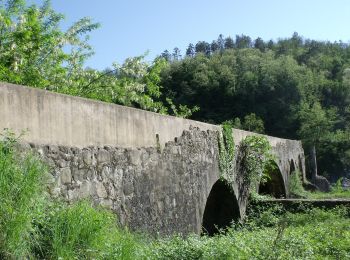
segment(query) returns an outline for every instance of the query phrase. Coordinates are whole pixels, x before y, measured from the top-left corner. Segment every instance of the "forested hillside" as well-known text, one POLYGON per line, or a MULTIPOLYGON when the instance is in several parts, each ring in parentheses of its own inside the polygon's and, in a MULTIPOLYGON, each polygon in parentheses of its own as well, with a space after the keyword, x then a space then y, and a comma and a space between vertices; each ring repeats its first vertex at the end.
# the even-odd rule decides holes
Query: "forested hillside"
POLYGON ((218 124, 228 121, 235 127, 286 138, 302 139, 307 150, 315 146, 318 156, 319 172, 334 181, 340 177, 350 173, 350 46, 339 41, 334 43, 304 39, 296 33, 290 38, 267 42, 259 38, 255 40, 243 35, 233 38, 220 36, 210 44, 204 41, 189 45, 183 57, 177 47, 172 53, 164 52, 150 64, 144 61, 144 56, 127 59, 123 64, 113 63, 108 70, 101 71, 85 67, 86 61, 94 52, 88 42, 89 33, 100 26, 87 18, 83 18, 64 31, 59 27, 64 16, 51 9, 50 1, 43 1, 42 6, 28 6, 24 0, 8 0, 0 2, 0 81, 22 84, 58 92, 90 98, 198 120, 218 124))
POLYGON ((229 121, 236 127, 286 138, 302 139, 307 151, 315 145, 318 153, 319 172, 334 180, 349 173, 350 167, 350 46, 339 41, 335 43, 305 39, 294 33, 291 38, 265 42, 260 38, 253 40, 247 36, 236 36, 235 41, 230 37, 225 38, 221 35, 210 44, 203 41, 189 45, 186 51, 186 55, 182 57, 179 49, 175 48, 172 54, 165 50, 161 55, 170 63, 170 67, 163 71, 161 84, 164 89, 165 96, 172 98, 176 104, 185 104, 189 106, 199 106, 200 110, 192 115, 193 119, 219 124, 225 121, 229 121))

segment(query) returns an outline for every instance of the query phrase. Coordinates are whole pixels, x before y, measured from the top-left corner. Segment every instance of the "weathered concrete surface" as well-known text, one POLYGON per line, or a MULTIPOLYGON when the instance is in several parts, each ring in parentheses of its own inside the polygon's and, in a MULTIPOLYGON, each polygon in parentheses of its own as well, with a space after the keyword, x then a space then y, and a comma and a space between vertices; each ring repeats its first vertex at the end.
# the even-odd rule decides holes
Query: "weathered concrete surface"
POLYGON ((50 144, 80 147, 81 148, 93 145, 109 145, 128 148, 147 147, 156 147, 157 143, 156 134, 162 147, 167 142, 181 135, 183 131, 191 126, 198 127, 204 130, 219 130, 218 126, 185 119, 162 115, 137 109, 76 97, 54 93, 38 89, 19 86, 6 83, 0 83, 0 129, 9 128, 17 132, 27 129, 29 130, 23 138, 23 140, 40 144, 50 144))
MULTIPOLYGON (((135 229, 162 234, 200 232, 207 200, 213 186, 220 180, 218 144, 217 135, 221 127, 194 121, 172 117, 121 106, 53 93, 41 90, 8 84, 0 83, 0 129, 9 128, 19 132, 24 129, 30 130, 23 138, 23 147, 39 152, 50 167, 49 189, 52 196, 56 196, 72 201, 83 198, 91 198, 95 203, 104 205, 117 213, 121 222, 135 229)), ((288 196, 288 183, 290 172, 297 168, 305 175, 304 154, 300 142, 267 136, 277 159, 277 164, 283 179, 283 184, 288 196)), ((240 159, 237 155, 235 163, 235 177, 232 186, 238 206, 239 215, 244 216, 248 194, 247 188, 240 173, 240 159)), ((238 130, 234 130, 233 135, 239 155, 239 142, 247 136, 255 133, 238 130)))

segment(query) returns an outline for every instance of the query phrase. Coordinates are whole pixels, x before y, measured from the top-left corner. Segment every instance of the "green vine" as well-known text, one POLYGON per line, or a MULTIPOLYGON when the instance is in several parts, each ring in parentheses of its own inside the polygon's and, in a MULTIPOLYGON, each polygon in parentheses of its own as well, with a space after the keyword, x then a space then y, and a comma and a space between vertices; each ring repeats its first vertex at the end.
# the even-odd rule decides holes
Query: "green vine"
POLYGON ((222 131, 218 133, 219 151, 219 164, 221 176, 219 176, 223 179, 227 180, 227 182, 232 183, 234 182, 234 172, 235 150, 235 144, 233 138, 231 125, 224 123, 222 126, 222 131))
POLYGON ((268 172, 270 172, 276 166, 272 163, 275 158, 271 152, 271 146, 266 137, 262 136, 248 136, 243 140, 241 141, 240 148, 243 156, 241 162, 243 166, 244 172, 244 179, 249 185, 250 191, 254 193, 256 185, 260 182, 266 182, 269 178, 268 172))

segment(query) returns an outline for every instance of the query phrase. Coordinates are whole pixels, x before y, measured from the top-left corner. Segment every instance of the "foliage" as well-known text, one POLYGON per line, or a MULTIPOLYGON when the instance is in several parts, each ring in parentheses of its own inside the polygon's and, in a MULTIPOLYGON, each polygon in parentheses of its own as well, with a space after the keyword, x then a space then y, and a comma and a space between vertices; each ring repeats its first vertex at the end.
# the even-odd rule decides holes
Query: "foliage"
POLYGON ((292 196, 302 197, 306 197, 307 195, 307 193, 304 188, 303 185, 301 177, 301 173, 299 171, 295 171, 291 173, 289 178, 289 182, 288 187, 289 185, 289 190, 292 196))
POLYGON ((326 193, 317 191, 315 192, 309 192, 307 193, 307 197, 311 199, 349 199, 350 197, 350 190, 343 189, 339 189, 335 187, 331 187, 331 191, 326 193))
MULTIPOLYGON (((170 61, 170 66, 162 75, 162 83, 165 95, 172 98, 174 104, 184 104, 190 106, 198 106, 202 109, 191 116, 192 119, 219 124, 225 121, 235 119, 232 124, 236 128, 260 132, 262 128, 255 129, 255 120, 243 119, 248 115, 255 115, 256 119, 261 119, 264 124, 264 132, 270 135, 293 139, 302 139, 305 145, 316 145, 318 157, 318 169, 320 173, 329 177, 333 182, 342 176, 346 177, 350 170, 350 144, 349 139, 350 123, 350 45, 339 42, 328 42, 305 39, 295 33, 290 38, 267 42, 260 38, 253 40, 244 35, 239 35, 234 39, 220 35, 218 39, 209 44, 211 49, 197 52, 191 48, 188 55, 181 60, 176 61, 170 61)), ((199 46, 209 46, 205 42, 201 42, 199 46)))
POLYGON ((63 15, 55 12, 51 9, 50 1, 43 1, 42 6, 32 5, 28 6, 25 0, 7 0, 0 3, 0 28, 0 80, 43 88, 55 86, 56 89, 60 87, 66 86, 70 79, 70 75, 74 74, 77 67, 88 57, 92 54, 91 46, 87 43, 88 37, 84 37, 89 33, 100 25, 91 22, 89 18, 83 18, 74 24, 64 32, 58 27, 63 18, 63 15))
POLYGON ((301 175, 300 177, 300 172, 296 171, 291 174, 291 175, 289 179, 289 189, 291 194, 298 197, 301 197, 309 199, 339 199, 343 198, 347 199, 350 198, 350 190, 344 189, 341 185, 341 179, 340 179, 331 187, 331 191, 326 193, 318 191, 312 191, 314 192, 306 191, 304 188, 302 184, 301 175))
POLYGON ((232 227, 228 232, 213 237, 201 236, 203 237, 191 236, 184 239, 180 237, 159 240, 153 243, 149 255, 149 259, 260 259, 345 259, 349 257, 350 247, 348 241, 350 237, 349 222, 346 210, 342 208, 328 211, 320 209, 312 209, 303 213, 287 213, 278 208, 267 208, 251 218, 246 225, 232 227), (263 214, 266 222, 260 220, 263 214))
POLYGON ((251 193, 255 190, 255 186, 262 182, 266 181, 268 177, 268 173, 273 169, 274 165, 273 163, 274 157, 271 153, 271 146, 265 136, 259 136, 251 135, 242 140, 240 144, 240 149, 242 153, 241 161, 242 167, 244 171, 243 175, 246 181, 250 186, 251 193))
POLYGON ((331 127, 335 120, 335 110, 330 110, 326 111, 321 107, 320 103, 317 102, 311 105, 311 106, 304 102, 303 102, 299 111, 299 116, 302 123, 299 132, 300 136, 305 140, 307 144, 320 142, 321 138, 326 136, 330 134, 331 127))
POLYGON ((67 94, 100 100, 166 114, 169 113, 183 117, 187 117, 199 110, 198 106, 178 105, 173 104, 170 98, 162 96, 161 79, 160 74, 168 65, 165 59, 158 58, 151 64, 144 61, 145 55, 126 59, 122 66, 114 62, 111 69, 100 71, 89 68, 84 68, 84 63, 93 53, 92 47, 88 43, 89 33, 99 27, 99 23, 92 23, 90 19, 85 17, 75 23, 65 31, 61 30, 60 23, 65 16, 55 12, 51 7, 50 0, 45 0, 41 6, 32 5, 28 6, 24 0, 7 0, 0 2, 0 80, 3 81, 36 87, 67 94))
POLYGON ((233 138, 233 134, 231 125, 225 122, 222 126, 222 132, 218 133, 219 155, 219 165, 221 174, 221 178, 226 179, 229 183, 233 184, 235 175, 234 173, 235 151, 235 146, 233 138))
POLYGON ((192 109, 185 105, 181 105, 181 103, 178 108, 176 106, 170 98, 166 98, 166 100, 169 106, 171 113, 172 114, 178 117, 184 118, 188 118, 189 117, 194 113, 200 110, 201 109, 197 106, 194 106, 192 109))
POLYGON ((0 231, 0 258, 16 259, 30 257, 31 248, 35 242, 33 230, 32 220, 39 209, 42 202, 43 182, 43 178, 46 168, 34 155, 28 153, 18 156, 15 148, 16 136, 12 134, 5 134, 5 138, 0 143, 0 231))
POLYGON ((263 134, 264 132, 264 124, 263 120, 254 113, 250 113, 250 114, 244 116, 243 120, 241 121, 239 117, 234 118, 236 119, 225 121, 225 123, 229 124, 234 128, 250 131, 263 134))
POLYGON ((251 114, 246 115, 242 124, 242 127, 244 130, 251 131, 258 133, 264 133, 264 124, 263 120, 255 115, 255 113, 251 113, 251 114))

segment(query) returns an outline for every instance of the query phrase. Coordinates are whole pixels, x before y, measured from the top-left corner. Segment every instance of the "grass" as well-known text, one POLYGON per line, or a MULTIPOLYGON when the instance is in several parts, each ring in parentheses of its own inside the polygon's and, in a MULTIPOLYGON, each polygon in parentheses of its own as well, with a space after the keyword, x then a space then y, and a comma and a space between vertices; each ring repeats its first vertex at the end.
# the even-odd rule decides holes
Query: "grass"
POLYGON ((245 225, 232 227, 222 234, 212 237, 205 237, 191 236, 185 239, 179 237, 175 237, 154 242, 151 247, 151 259, 349 259, 350 255, 350 222, 348 218, 349 213, 343 208, 339 208, 331 211, 317 209, 312 209, 308 212, 292 214, 286 213, 279 215, 273 215, 280 210, 259 213, 266 214, 265 218, 266 222, 259 219, 253 218, 249 219, 245 225))
POLYGON ((135 259, 137 251, 136 248, 142 243, 136 237, 127 230, 117 226, 115 215, 106 209, 93 207, 88 201, 81 201, 71 205, 56 201, 47 205, 45 213, 41 215, 41 218, 36 220, 36 226, 39 227, 40 242, 34 251, 35 258, 42 259, 135 259))
POLYGON ((293 214, 284 210, 278 206, 258 206, 249 209, 249 215, 244 224, 236 224, 214 237, 191 235, 187 237, 177 236, 156 239, 143 235, 138 235, 117 225, 115 214, 105 209, 91 206, 90 201, 81 201, 71 205, 58 201, 54 201, 45 196, 43 175, 45 176, 46 168, 33 154, 23 154, 19 156, 13 146, 13 142, 0 142, 0 259, 350 259, 350 208, 338 208, 331 210, 305 208, 302 212, 293 214))
POLYGON ((0 259, 7 258, 20 258, 26 255, 30 252, 33 241, 35 238, 33 230, 32 220, 40 209, 42 195, 43 179, 46 168, 36 157, 29 153, 22 156, 20 156, 14 152, 11 141, 0 143, 0 234, 0 259))
POLYGON ((331 187, 331 191, 329 192, 312 191, 307 191, 303 188, 302 181, 300 177, 300 173, 296 171, 292 173, 290 177, 289 184, 290 191, 294 196, 309 199, 350 199, 350 189, 344 189, 341 185, 341 179, 335 184, 331 187))

